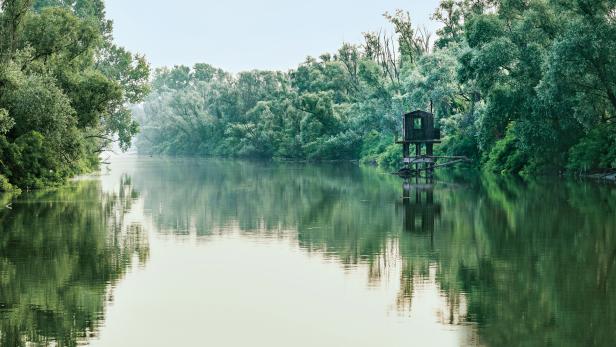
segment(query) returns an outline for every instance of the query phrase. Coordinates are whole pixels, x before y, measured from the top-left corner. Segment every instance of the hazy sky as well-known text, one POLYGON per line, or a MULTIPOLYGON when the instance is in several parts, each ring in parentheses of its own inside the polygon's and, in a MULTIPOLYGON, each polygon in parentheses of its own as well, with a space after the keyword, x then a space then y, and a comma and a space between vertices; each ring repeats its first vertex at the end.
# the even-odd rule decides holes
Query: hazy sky
POLYGON ((392 30, 382 15, 386 11, 393 12, 398 8, 409 11, 415 24, 425 26, 433 31, 439 26, 429 19, 439 0, 253 0, 177 0, 173 1, 151 0, 106 0, 107 16, 114 21, 114 33, 116 42, 132 51, 145 54, 154 67, 182 64, 191 65, 197 62, 205 62, 232 72, 254 69, 276 69, 285 70, 295 67, 309 55, 317 56, 324 52, 334 52, 343 42, 362 43, 362 32, 383 29, 392 30))

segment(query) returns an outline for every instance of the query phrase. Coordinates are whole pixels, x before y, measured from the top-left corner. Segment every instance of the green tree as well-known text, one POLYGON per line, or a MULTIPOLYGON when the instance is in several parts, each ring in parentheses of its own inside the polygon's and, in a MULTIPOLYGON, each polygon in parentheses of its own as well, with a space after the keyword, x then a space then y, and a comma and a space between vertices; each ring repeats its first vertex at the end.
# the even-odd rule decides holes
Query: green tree
POLYGON ((103 2, 98 0, 58 1, 36 1, 8 0, 3 2, 0 16, 0 110, 3 110, 0 118, 2 142, 0 174, 10 182, 24 187, 35 188, 62 183, 70 175, 97 168, 100 153, 116 141, 122 149, 127 149, 138 128, 127 106, 141 101, 148 92, 149 66, 142 56, 133 54, 113 44, 111 34, 111 22, 105 19, 103 2))

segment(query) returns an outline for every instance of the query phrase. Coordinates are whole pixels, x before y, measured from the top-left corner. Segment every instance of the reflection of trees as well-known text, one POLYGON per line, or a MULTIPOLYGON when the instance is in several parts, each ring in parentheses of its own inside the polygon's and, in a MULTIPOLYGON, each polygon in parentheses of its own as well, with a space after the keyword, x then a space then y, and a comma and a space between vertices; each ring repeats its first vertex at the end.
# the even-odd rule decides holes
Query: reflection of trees
POLYGON ((614 189, 577 182, 572 184, 556 183, 527 183, 486 180, 484 186, 485 206, 479 210, 476 220, 486 242, 485 253, 477 266, 464 269, 464 290, 472 294, 470 310, 474 317, 485 326, 483 336, 492 346, 510 344, 514 341, 528 345, 610 345, 616 336, 616 310, 616 296, 613 291, 616 284, 616 223, 614 189))
POLYGON ((32 343, 45 345, 53 342, 62 345, 76 345, 96 332, 97 326, 102 319, 105 302, 108 298, 110 287, 120 279, 136 255, 140 262, 145 262, 148 254, 148 246, 140 225, 124 225, 124 215, 130 211, 131 199, 136 197, 129 180, 125 177, 119 191, 113 194, 103 194, 98 181, 81 181, 61 190, 25 194, 14 201, 11 209, 0 209, 0 222, 2 229, 0 236, 0 337, 3 346, 18 346, 32 343))
POLYGON ((346 264, 352 264, 381 255, 387 241, 395 235, 400 227, 393 204, 400 197, 396 178, 378 174, 372 171, 361 171, 356 166, 335 164, 316 167, 312 165, 213 161, 188 161, 179 165, 176 160, 169 164, 162 162, 148 163, 144 170, 138 170, 134 177, 136 187, 142 191, 146 210, 152 211, 155 226, 162 232, 186 233, 191 230, 202 236, 217 232, 226 226, 236 225, 245 232, 277 233, 298 229, 298 239, 302 248, 312 251, 317 251, 338 257, 346 264))
MULTIPOLYGON (((370 282, 378 281, 393 263, 400 267, 400 291, 397 304, 401 310, 411 305, 417 281, 425 280, 432 272, 449 305, 441 320, 446 323, 456 324, 469 321, 478 323, 480 339, 488 345, 606 345, 615 339, 616 313, 616 295, 612 294, 616 284, 616 194, 613 188, 576 182, 571 184, 548 182, 528 183, 467 176, 461 186, 438 185, 424 200, 440 210, 427 225, 429 232, 405 232, 405 209, 401 199, 400 180, 365 169, 339 164, 317 166, 309 165, 195 160, 183 163, 151 161, 134 176, 135 185, 143 192, 146 209, 151 210, 157 227, 164 232, 192 232, 202 235, 221 232, 227 227, 238 227, 245 233, 259 233, 276 237, 288 230, 296 230, 298 242, 302 249, 338 259, 346 266, 362 263, 369 264, 370 282)), ((417 216, 425 213, 413 206, 417 216)))

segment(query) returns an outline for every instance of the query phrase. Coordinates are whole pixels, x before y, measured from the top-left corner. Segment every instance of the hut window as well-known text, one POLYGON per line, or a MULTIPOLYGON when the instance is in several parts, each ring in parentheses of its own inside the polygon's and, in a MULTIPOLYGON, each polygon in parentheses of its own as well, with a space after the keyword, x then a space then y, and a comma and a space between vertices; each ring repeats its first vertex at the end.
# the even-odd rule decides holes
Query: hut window
POLYGON ((413 129, 419 130, 423 128, 422 125, 422 118, 414 118, 413 121, 413 129))

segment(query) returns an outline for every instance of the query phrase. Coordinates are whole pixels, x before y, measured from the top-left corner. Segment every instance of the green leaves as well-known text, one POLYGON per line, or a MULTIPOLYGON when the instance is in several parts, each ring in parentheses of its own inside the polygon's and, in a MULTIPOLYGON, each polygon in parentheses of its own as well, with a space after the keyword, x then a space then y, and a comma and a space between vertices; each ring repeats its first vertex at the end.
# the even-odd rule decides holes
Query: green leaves
POLYGON ((533 1, 528 2, 508 1, 495 1, 491 10, 484 8, 465 11, 463 2, 443 7, 462 11, 465 21, 465 35, 469 48, 459 56, 460 67, 458 73, 461 82, 477 86, 485 105, 477 117, 478 145, 491 171, 521 172, 525 170, 558 170, 566 165, 569 149, 587 135, 585 129, 610 122, 616 106, 616 97, 610 81, 614 79, 610 57, 614 56, 615 28, 606 12, 608 0, 590 6, 586 1, 565 1, 555 2, 533 1), (511 137, 515 131, 515 142, 511 137))
POLYGON ((496 142, 489 153, 487 162, 485 164, 485 168, 488 172, 503 174, 516 174, 521 172, 527 163, 528 159, 524 151, 521 150, 519 140, 516 135, 515 123, 512 123, 508 128, 506 132, 506 136, 502 139, 496 142))
POLYGON ((150 73, 150 67, 144 56, 137 54, 133 54, 125 49, 112 44, 107 44, 98 55, 96 66, 97 70, 101 72, 105 77, 119 85, 122 89, 123 94, 122 97, 125 103, 135 104, 143 100, 150 91, 149 77, 150 73))
POLYGON ((99 154, 116 141, 123 150, 128 149, 138 128, 127 108, 128 103, 139 103, 149 91, 149 66, 142 56, 133 54, 111 43, 110 22, 105 19, 103 1, 97 0, 53 1, 49 0, 25 1, 3 1, 0 16, 0 137, 4 148, 0 174, 18 185, 33 188, 59 184, 69 176, 97 167, 99 154))
POLYGON ((576 172, 587 172, 595 170, 603 170, 616 167, 616 126, 610 124, 608 125, 601 125, 591 130, 588 135, 583 138, 580 142, 571 148, 568 161, 567 168, 576 172))
POLYGON ((48 8, 37 14, 30 13, 26 18, 23 30, 20 36, 20 47, 31 46, 34 50, 32 60, 52 61, 56 64, 72 64, 76 58, 91 59, 91 55, 96 47, 102 43, 101 35, 97 28, 90 23, 81 20, 68 10, 63 8, 48 8))
POLYGON ((95 127, 99 125, 103 117, 109 115, 110 111, 122 98, 122 89, 119 83, 109 79, 100 72, 96 70, 89 70, 79 74, 72 74, 68 76, 66 82, 68 95, 72 101, 77 115, 79 127, 84 128, 88 128, 95 127))
POLYGON ((9 117, 8 111, 5 109, 0 109, 0 136, 4 135, 14 126, 15 122, 11 117, 9 117))
POLYGON ((467 41, 470 47, 476 48, 488 43, 493 40, 502 36, 505 34, 505 26, 501 19, 496 14, 483 14, 471 18, 466 25, 465 32, 467 41))
POLYGON ((8 111, 16 123, 10 133, 11 138, 16 138, 33 130, 50 137, 54 137, 59 142, 66 136, 69 129, 77 125, 76 112, 71 106, 71 101, 60 88, 56 87, 53 78, 33 75, 25 78, 20 85, 13 89, 4 91, 0 98, 0 102, 8 111))
POLYGON ((35 131, 19 136, 15 142, 9 150, 10 154, 10 162, 15 163, 10 166, 11 179, 17 186, 32 189, 42 188, 60 182, 65 176, 66 172, 61 158, 53 148, 53 144, 46 140, 44 136, 35 131))

